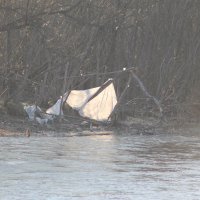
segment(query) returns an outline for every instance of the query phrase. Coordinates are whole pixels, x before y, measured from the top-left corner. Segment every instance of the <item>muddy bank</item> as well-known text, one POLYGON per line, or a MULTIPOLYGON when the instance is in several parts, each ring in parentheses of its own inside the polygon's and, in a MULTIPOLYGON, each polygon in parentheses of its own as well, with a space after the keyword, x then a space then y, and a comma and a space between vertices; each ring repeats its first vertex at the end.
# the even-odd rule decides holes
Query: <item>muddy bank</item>
POLYGON ((161 122, 157 119, 153 118, 136 118, 130 117, 125 120, 112 125, 102 125, 92 124, 88 122, 83 119, 78 121, 70 119, 64 119, 51 124, 44 125, 42 126, 35 122, 29 121, 28 118, 6 115, 0 115, 0 137, 9 136, 20 136, 24 137, 35 136, 53 136, 57 137, 74 136, 85 136, 93 134, 112 134, 112 132, 118 132, 126 134, 131 134, 150 135, 168 133, 185 133, 189 134, 193 133, 196 134, 200 133, 200 125, 199 121, 195 120, 188 121, 171 119, 165 120, 161 122))
POLYGON ((36 122, 30 121, 26 118, 19 117, 7 115, 3 115, 1 116, 0 117, 0 136, 69 136, 74 134, 81 133, 88 134, 90 131, 91 133, 96 131, 100 132, 107 131, 111 131, 110 127, 104 126, 97 126, 95 125, 91 126, 91 124, 90 124, 83 120, 83 121, 74 122, 70 120, 65 119, 60 121, 56 121, 55 123, 45 125, 41 125, 36 122))

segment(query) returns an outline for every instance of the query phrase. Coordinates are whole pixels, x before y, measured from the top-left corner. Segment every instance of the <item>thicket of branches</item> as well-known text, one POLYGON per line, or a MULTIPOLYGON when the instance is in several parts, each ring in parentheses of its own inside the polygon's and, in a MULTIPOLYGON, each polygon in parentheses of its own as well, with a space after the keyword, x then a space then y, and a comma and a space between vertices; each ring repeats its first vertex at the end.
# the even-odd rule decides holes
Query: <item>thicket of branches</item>
MULTIPOLYGON (((175 110, 174 106, 184 102, 188 102, 188 98, 193 101, 198 102, 199 95, 195 92, 199 90, 200 64, 200 0, 83 0, 9 0, 0 0, 0 98, 35 102, 39 105, 47 102, 51 99, 55 99, 69 89, 80 89, 93 87, 101 84, 111 77, 115 78, 115 85, 118 97, 122 93, 127 81, 128 73, 108 73, 115 71, 120 71, 124 68, 134 67, 135 73, 141 78, 151 94, 158 98, 167 113, 170 110, 175 110)), ((129 102, 127 110, 133 114, 141 106, 145 110, 144 106, 151 105, 143 96, 136 83, 132 81, 123 103, 129 102)))

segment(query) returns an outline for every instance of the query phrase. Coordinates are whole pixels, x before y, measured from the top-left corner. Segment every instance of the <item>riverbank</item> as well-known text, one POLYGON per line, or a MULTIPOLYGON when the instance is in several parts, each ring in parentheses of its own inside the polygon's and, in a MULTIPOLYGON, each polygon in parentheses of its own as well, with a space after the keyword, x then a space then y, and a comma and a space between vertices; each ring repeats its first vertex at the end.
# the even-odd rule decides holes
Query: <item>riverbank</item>
POLYGON ((6 114, 0 116, 0 136, 3 137, 19 136, 23 137, 38 136, 54 136, 56 137, 63 136, 63 137, 79 135, 80 136, 87 136, 93 134, 98 134, 103 135, 108 134, 112 134, 112 132, 118 132, 131 134, 150 135, 166 133, 170 133, 171 134, 176 133, 180 133, 184 132, 188 134, 193 133, 197 134, 200 133, 200 124, 198 120, 191 120, 189 121, 185 119, 172 119, 165 120, 161 122, 157 119, 153 118, 138 118, 128 117, 125 121, 120 121, 113 125, 102 125, 92 124, 88 122, 83 119, 78 121, 70 119, 65 119, 61 121, 58 121, 52 124, 48 124, 42 126, 35 122, 29 121, 28 118, 18 117, 11 116, 6 114))

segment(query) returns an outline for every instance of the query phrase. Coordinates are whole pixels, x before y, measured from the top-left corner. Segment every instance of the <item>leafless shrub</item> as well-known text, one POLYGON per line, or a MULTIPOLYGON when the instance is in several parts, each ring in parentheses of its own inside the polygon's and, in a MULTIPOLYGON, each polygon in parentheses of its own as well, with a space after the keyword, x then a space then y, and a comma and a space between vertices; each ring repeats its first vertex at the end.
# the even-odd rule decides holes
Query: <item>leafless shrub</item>
MULTIPOLYGON (((111 76, 116 79, 116 89, 119 97, 127 83, 127 75, 111 74, 107 73, 127 68, 134 67, 136 72, 144 82, 150 92, 160 100, 167 112, 172 112, 167 109, 171 105, 184 102, 191 93, 192 89, 197 83, 200 73, 199 64, 200 30, 199 17, 200 2, 196 0, 189 1, 185 0, 180 1, 168 0, 96 0, 92 1, 70 0, 31 1, 27 0, 11 1, 0 0, 0 90, 1 98, 31 101, 42 105, 50 99, 56 99, 64 90, 71 89, 93 87, 102 83, 111 76), (94 74, 89 76, 83 76, 86 74, 94 74)), ((124 103, 143 98, 142 92, 138 89, 137 84, 132 83, 129 88, 129 92, 124 96, 124 103)), ((137 108, 143 109, 148 100, 136 100, 137 108)), ((135 112, 135 105, 131 104, 128 109, 132 108, 131 114, 135 112)))

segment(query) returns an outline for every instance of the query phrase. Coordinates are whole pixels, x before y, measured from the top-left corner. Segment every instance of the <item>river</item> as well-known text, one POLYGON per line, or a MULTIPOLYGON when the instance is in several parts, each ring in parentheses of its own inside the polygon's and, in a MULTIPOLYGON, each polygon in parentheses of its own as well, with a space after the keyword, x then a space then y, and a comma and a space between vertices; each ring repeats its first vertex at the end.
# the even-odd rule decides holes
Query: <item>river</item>
POLYGON ((167 200, 175 200, 179 199, 186 200, 200 200, 200 135, 169 134, 151 135, 134 135, 114 134, 112 135, 77 137, 32 137, 28 138, 18 137, 6 137, 0 138, 0 200, 75 200, 79 199, 84 200, 130 200, 154 200, 158 199, 167 200))

